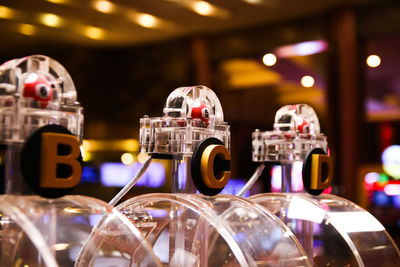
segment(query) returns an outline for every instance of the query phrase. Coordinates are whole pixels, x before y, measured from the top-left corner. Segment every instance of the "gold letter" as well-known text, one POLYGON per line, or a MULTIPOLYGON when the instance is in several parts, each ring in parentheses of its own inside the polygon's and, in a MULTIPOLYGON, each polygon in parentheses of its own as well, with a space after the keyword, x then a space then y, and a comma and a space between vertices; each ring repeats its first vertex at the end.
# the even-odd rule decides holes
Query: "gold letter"
POLYGON ((71 188, 78 184, 80 180, 82 169, 81 165, 77 159, 80 154, 79 141, 75 136, 66 134, 54 133, 42 133, 41 158, 40 183, 41 188, 71 188), (57 178, 57 164, 69 165, 72 169, 71 177, 63 178, 57 178), (58 144, 66 145, 70 147, 72 151, 67 155, 58 155, 58 144))
POLYGON ((230 160, 230 156, 229 152, 225 146, 221 145, 209 145, 204 151, 201 158, 201 174, 203 181, 209 188, 214 189, 220 189, 224 187, 228 183, 231 173, 230 171, 223 171, 222 174, 214 174, 214 169, 213 169, 217 154, 223 160, 230 160))
POLYGON ((312 157, 311 187, 311 189, 315 189, 316 190, 318 189, 323 190, 329 187, 331 184, 333 177, 333 167, 332 160, 328 155, 318 154, 313 154, 312 157))

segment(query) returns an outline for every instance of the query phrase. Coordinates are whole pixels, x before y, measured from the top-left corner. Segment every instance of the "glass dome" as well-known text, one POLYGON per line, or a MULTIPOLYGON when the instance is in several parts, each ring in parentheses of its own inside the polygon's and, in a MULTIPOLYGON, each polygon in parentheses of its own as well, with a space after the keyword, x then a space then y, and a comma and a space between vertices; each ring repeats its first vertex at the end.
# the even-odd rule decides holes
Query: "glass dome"
POLYGON ((135 226, 124 216, 114 208, 109 207, 105 202, 93 198, 80 196, 68 196, 51 200, 33 196, 1 195, 0 200, 0 266, 45 266, 49 267, 66 266, 161 266, 150 245, 135 226))
POLYGON ((239 197, 224 195, 209 197, 198 194, 146 194, 127 200, 116 207, 131 220, 141 230, 153 247, 154 251, 164 266, 310 266, 310 263, 298 241, 283 223, 271 213, 259 205, 239 197))
POLYGON ((400 266, 400 253, 394 242, 381 224, 369 213, 353 203, 345 199, 332 195, 325 194, 318 196, 296 193, 270 193, 251 196, 249 199, 267 208, 280 218, 291 230, 299 240, 314 266, 400 266))
POLYGON ((313 148, 321 148, 327 153, 327 142, 326 137, 320 131, 320 127, 318 118, 314 110, 309 106, 305 104, 297 104, 295 105, 288 105, 284 106, 277 111, 275 118, 274 127, 273 131, 261 131, 257 130, 252 133, 253 161, 258 162, 272 161, 291 162, 303 160, 308 152, 313 148))
POLYGON ((38 164, 35 160, 40 158, 41 154, 36 155, 28 160, 22 160, 24 154, 34 153, 32 149, 23 151, 28 139, 38 133, 46 127, 52 127, 54 131, 75 136, 81 141, 83 132, 83 110, 77 99, 77 95, 74 84, 69 74, 61 64, 47 56, 39 55, 34 55, 8 61, 0 66, 0 143, 6 146, 5 192, 9 194, 32 194, 33 189, 28 184, 35 179, 33 173, 29 178, 21 172, 35 173, 31 169, 38 164))
POLYGON ((22 142, 35 130, 42 126, 50 124, 58 124, 63 126, 68 129, 71 133, 82 139, 83 121, 83 111, 79 102, 77 102, 77 95, 74 84, 69 74, 61 64, 54 60, 46 56, 38 55, 34 55, 18 59, 11 60, 6 62, 0 66, 0 142, 13 143, 22 142))
POLYGON ((218 98, 214 92, 206 86, 181 87, 176 89, 168 96, 163 112, 163 117, 151 117, 146 116, 140 120, 140 146, 141 152, 150 153, 175 154, 178 153, 192 153, 198 143, 206 138, 214 137, 222 141, 229 150, 230 144, 230 136, 229 125, 223 121, 224 117, 222 107, 218 98))

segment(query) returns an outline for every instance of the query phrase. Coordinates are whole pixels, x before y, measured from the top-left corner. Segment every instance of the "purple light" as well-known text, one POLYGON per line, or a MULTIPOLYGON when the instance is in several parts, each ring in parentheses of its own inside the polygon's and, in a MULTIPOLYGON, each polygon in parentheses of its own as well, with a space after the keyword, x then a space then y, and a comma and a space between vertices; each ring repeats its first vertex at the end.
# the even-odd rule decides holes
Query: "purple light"
POLYGON ((370 172, 372 173, 367 173, 364 179, 366 184, 372 184, 378 181, 379 179, 379 174, 376 172, 370 172))
POLYGON ((388 184, 384 187, 384 191, 387 195, 391 196, 400 195, 400 184, 388 184))
POLYGON ((121 163, 103 163, 100 167, 100 179, 101 183, 105 186, 111 186, 122 187, 126 185, 131 177, 130 175, 131 171, 131 167, 123 164, 121 163))
POLYGON ((311 41, 305 42, 289 45, 282 46, 276 49, 275 53, 278 57, 285 58, 296 56, 302 56, 315 54, 320 53, 324 51, 328 48, 328 44, 326 41, 322 40, 313 40, 315 41, 311 41))
MULTIPOLYGON (((221 194, 235 195, 245 186, 245 182, 241 180, 238 180, 230 179, 227 184, 221 192, 221 194)), ((244 195, 244 197, 248 197, 250 193, 248 190, 244 195)))
POLYGON ((400 209, 400 195, 395 195, 392 200, 393 202, 393 206, 398 209, 400 209))
MULTIPOLYGON (((120 163, 103 163, 100 167, 100 179, 101 183, 105 186, 114 187, 122 187, 126 185, 135 175, 142 165, 141 163, 136 163, 130 166, 120 163)), ((165 167, 160 163, 154 162, 150 164, 148 169, 134 186, 138 186, 155 188, 159 187, 165 184, 165 167)))
MULTIPOLYGON (((152 162, 149 167, 143 176, 137 183, 136 185, 139 186, 156 188, 161 186, 165 184, 165 171, 164 166, 160 163, 158 163, 152 162)), ((143 165, 140 163, 135 163, 133 166, 137 168, 137 170, 143 165)), ((134 172, 135 173, 138 171, 134 172)))
POLYGON ((293 163, 292 172, 291 171, 292 179, 291 183, 292 185, 292 189, 294 192, 298 192, 303 191, 304 187, 303 186, 302 174, 303 162, 297 161, 293 163))
POLYGON ((279 166, 273 166, 271 169, 271 191, 274 192, 281 192, 281 179, 282 181, 281 174, 281 167, 279 166))
POLYGON ((181 189, 186 188, 187 178, 187 167, 186 163, 180 163, 178 167, 178 175, 177 173, 178 185, 179 189, 181 189))
MULTIPOLYGON (((292 166, 291 175, 292 178, 291 183, 292 191, 295 192, 299 192, 303 191, 304 187, 303 188, 302 173, 302 162, 294 162, 292 166)), ((281 166, 277 165, 279 166, 273 166, 271 169, 271 191, 274 192, 281 192, 282 188, 282 181, 281 166)))
POLYGON ((157 218, 162 218, 167 216, 168 214, 169 213, 165 210, 161 209, 148 209, 150 210, 146 210, 150 215, 151 216, 157 218))

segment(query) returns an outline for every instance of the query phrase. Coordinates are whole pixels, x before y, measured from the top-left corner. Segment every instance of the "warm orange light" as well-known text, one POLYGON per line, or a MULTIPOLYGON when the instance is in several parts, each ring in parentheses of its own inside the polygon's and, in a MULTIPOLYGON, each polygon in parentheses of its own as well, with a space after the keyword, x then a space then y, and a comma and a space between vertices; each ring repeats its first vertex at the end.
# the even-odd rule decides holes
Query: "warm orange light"
POLYGON ((149 28, 155 27, 157 23, 157 18, 152 15, 143 13, 143 14, 138 15, 137 20, 138 24, 144 27, 149 28))
POLYGON ((85 140, 82 141, 82 143, 81 147, 85 150, 86 150, 86 151, 90 149, 90 141, 85 139, 85 140))
POLYGON ((379 56, 375 55, 371 55, 367 58, 366 62, 368 66, 373 68, 377 67, 381 64, 381 60, 379 56))
POLYGON ((9 19, 15 16, 15 14, 14 10, 8 7, 4 6, 0 6, 0 18, 7 19, 9 19))
POLYGON ((54 4, 67 4, 68 2, 68 0, 45 0, 54 4))
POLYGON ((137 157, 137 160, 138 162, 143 164, 147 159, 148 159, 149 155, 145 153, 139 153, 137 157))
POLYGON ((243 0, 246 2, 250 4, 261 4, 262 2, 262 0, 243 0))
POLYGON ((63 21, 61 17, 55 14, 49 13, 43 13, 39 15, 39 21, 43 24, 50 27, 59 27, 62 25, 63 21))
POLYGON ((105 0, 98 0, 100 1, 96 1, 92 2, 92 5, 94 9, 100 12, 105 13, 111 13, 115 10, 115 6, 112 2, 105 0))
POLYGON ((306 75, 308 76, 303 76, 301 79, 301 85, 304 87, 312 87, 314 85, 315 81, 313 77, 306 75))
POLYGON ((18 27, 18 32, 25 35, 31 36, 35 34, 36 29, 33 25, 27 24, 20 24, 18 27))
POLYGON ((196 1, 195 3, 194 1, 193 7, 194 11, 199 14, 205 16, 209 16, 213 13, 213 9, 214 9, 212 5, 207 2, 203 1, 196 1))
POLYGON ((100 28, 92 26, 87 26, 84 28, 84 32, 83 32, 85 36, 91 39, 98 40, 103 39, 105 34, 104 30, 100 28))
POLYGON ((263 56, 263 63, 267 66, 271 66, 275 65, 275 64, 277 61, 277 59, 275 55, 271 53, 268 53, 263 56))
POLYGON ((133 155, 130 153, 125 153, 121 155, 121 162, 126 165, 130 165, 134 163, 135 160, 133 155))

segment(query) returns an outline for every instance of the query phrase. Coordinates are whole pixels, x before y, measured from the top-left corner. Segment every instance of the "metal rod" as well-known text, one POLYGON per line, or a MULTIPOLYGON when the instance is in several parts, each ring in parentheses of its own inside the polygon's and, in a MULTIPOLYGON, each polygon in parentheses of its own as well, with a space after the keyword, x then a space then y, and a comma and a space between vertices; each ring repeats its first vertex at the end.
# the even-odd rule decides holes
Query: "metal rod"
POLYGON ((253 185, 258 179, 261 175, 265 167, 265 166, 264 162, 263 164, 259 165, 256 169, 252 176, 245 185, 236 195, 239 196, 243 196, 253 185))
POLYGON ((123 188, 122 189, 108 204, 111 206, 115 206, 116 203, 134 186, 144 173, 147 169, 151 161, 151 156, 149 156, 149 158, 145 161, 143 165, 129 183, 123 188))

